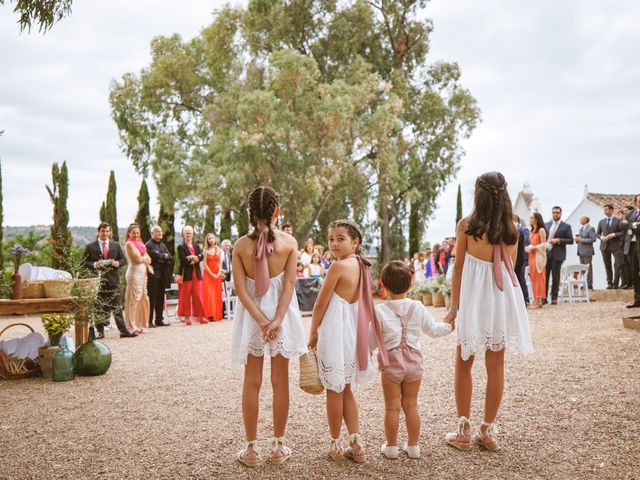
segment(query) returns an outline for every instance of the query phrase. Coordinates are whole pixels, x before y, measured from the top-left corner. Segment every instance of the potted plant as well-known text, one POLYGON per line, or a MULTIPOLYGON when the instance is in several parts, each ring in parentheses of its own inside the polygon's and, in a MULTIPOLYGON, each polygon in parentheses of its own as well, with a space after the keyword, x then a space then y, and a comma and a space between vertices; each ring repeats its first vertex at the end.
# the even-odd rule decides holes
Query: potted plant
POLYGON ((445 298, 444 293, 446 281, 445 277, 442 275, 435 277, 435 283, 433 297, 433 306, 438 307, 445 307, 445 298))
POLYGON ((14 272, 12 276, 12 284, 13 284, 11 296, 10 298, 13 300, 18 300, 22 299, 22 280, 21 276, 18 272, 23 258, 24 257, 31 254, 32 252, 18 244, 10 249, 10 254, 12 257, 14 269, 14 272))
POLYGON ((43 327, 47 334, 49 339, 49 346, 39 347, 38 351, 39 355, 39 362, 44 378, 52 378, 52 366, 53 356, 59 349, 59 343, 63 334, 70 330, 72 324, 72 320, 71 316, 65 313, 41 314, 41 320, 43 327))
POLYGON ((447 278, 446 278, 442 288, 445 300, 445 306, 448 310, 451 306, 451 299, 452 283, 451 279, 447 278))

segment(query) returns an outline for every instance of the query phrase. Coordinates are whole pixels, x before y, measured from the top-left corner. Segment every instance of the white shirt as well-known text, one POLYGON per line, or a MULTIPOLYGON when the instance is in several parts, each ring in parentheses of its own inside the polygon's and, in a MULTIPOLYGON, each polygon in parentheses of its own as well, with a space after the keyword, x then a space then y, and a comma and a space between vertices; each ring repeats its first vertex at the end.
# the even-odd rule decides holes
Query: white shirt
POLYGON ((304 264, 305 266, 310 264, 311 262, 312 255, 308 254, 306 251, 302 253, 300 257, 300 262, 304 264))
POLYGON ((554 238, 560 223, 560 221, 553 221, 551 226, 550 229, 549 236, 549 240, 553 239, 554 238))
MULTIPOLYGON (((402 315, 407 313, 412 304, 417 304, 412 316, 408 321, 407 330, 407 344, 417 350, 421 351, 420 342, 420 337, 425 334, 433 338, 443 336, 452 332, 451 324, 446 323, 436 322, 427 309, 421 302, 407 298, 404 299, 394 300, 376 305, 376 312, 385 348, 389 350, 398 346, 401 342, 402 330, 402 325, 399 317, 386 306, 387 303, 393 304, 394 308, 402 315)), ((370 331, 370 348, 372 352, 377 347, 374 330, 371 326, 370 331)))

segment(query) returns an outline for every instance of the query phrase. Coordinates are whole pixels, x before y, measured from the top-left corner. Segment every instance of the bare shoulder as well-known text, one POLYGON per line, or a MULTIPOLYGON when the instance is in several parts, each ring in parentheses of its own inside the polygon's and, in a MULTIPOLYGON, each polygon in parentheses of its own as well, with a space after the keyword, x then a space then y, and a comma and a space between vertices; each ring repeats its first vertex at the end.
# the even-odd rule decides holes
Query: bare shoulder
POLYGON ((286 233, 279 230, 273 230, 276 239, 282 246, 283 249, 289 252, 293 250, 297 252, 298 246, 296 239, 292 236, 286 233))
POLYGON ((244 252, 250 249, 252 249, 254 241, 250 239, 247 235, 246 235, 239 238, 234 245, 234 251, 236 251, 240 253, 244 252))

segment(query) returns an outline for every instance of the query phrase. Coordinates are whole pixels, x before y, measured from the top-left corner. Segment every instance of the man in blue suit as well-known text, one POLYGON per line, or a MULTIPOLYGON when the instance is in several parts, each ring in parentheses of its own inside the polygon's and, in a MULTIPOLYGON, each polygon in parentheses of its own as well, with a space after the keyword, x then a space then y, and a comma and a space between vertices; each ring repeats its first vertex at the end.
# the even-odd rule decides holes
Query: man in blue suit
POLYGON ((546 270, 547 286, 549 286, 549 280, 552 279, 551 290, 551 296, 552 304, 557 304, 557 300, 559 288, 561 266, 566 259, 566 245, 574 244, 574 238, 572 232, 571 226, 561 220, 562 210, 558 205, 552 208, 552 221, 546 223, 546 227, 548 232, 547 249, 547 263, 546 270))

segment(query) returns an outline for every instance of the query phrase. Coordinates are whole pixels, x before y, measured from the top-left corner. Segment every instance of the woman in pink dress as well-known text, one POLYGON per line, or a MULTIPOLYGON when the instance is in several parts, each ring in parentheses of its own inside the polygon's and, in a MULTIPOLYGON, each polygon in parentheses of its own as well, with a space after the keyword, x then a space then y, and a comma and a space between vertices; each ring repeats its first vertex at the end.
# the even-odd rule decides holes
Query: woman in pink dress
POLYGON ((221 321, 223 317, 222 288, 222 282, 224 275, 221 270, 221 263, 222 252, 220 248, 217 244, 217 240, 214 234, 210 233, 206 237, 204 247, 205 262, 203 262, 204 270, 202 288, 202 298, 205 318, 212 321, 221 321))
POLYGON ((189 226, 185 226, 183 230, 183 243, 177 248, 180 265, 178 275, 176 280, 179 285, 178 306, 178 316, 184 319, 186 325, 192 325, 192 318, 197 318, 198 323, 209 323, 203 318, 204 312, 202 301, 202 273, 200 264, 203 259, 203 255, 199 246, 193 242, 193 228, 189 226))

